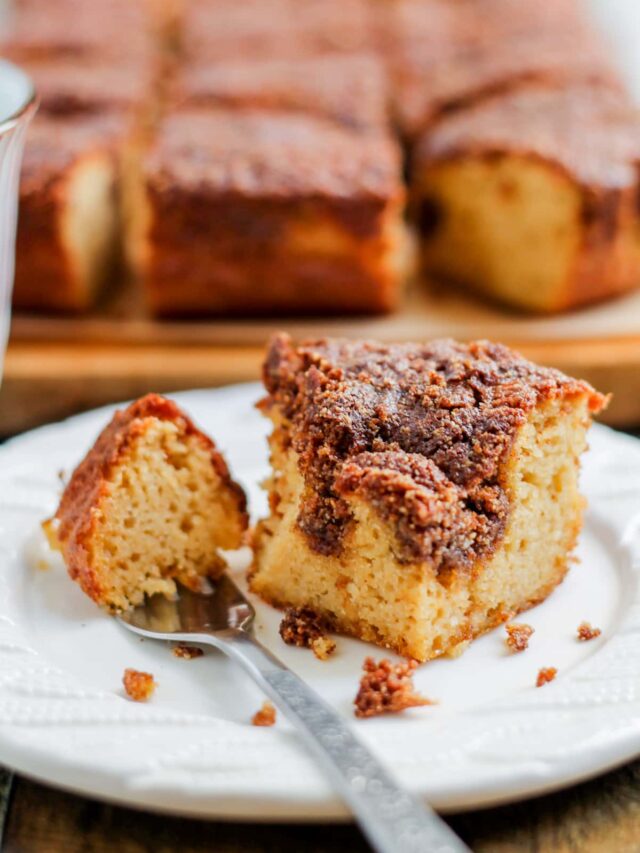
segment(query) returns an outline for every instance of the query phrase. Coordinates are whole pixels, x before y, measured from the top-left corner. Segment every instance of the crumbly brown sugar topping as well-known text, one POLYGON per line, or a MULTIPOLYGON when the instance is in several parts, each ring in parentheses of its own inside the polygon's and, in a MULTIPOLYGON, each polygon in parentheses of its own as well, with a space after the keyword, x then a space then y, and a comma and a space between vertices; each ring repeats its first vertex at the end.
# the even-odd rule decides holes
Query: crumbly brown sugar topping
POLYGON ((597 638, 602 634, 601 629, 594 627, 588 622, 584 621, 578 626, 577 635, 578 640, 584 642, 597 638))
POLYGON ((344 496, 361 495, 396 525, 403 561, 430 558, 437 571, 468 566, 479 556, 490 552, 503 530, 508 512, 508 501, 499 480, 500 464, 510 450, 517 429, 536 405, 552 398, 587 395, 592 411, 600 410, 605 400, 587 384, 530 363, 502 345, 481 342, 464 345, 445 340, 424 344, 385 345, 369 342, 318 340, 295 347, 285 335, 273 339, 264 368, 264 379, 269 395, 261 405, 267 411, 273 406, 286 421, 288 438, 297 454, 307 488, 297 521, 313 549, 324 554, 338 554, 352 515, 344 496))
POLYGON ((488 157, 508 152, 552 162, 587 185, 617 188, 635 185, 640 124, 637 113, 618 92, 603 88, 575 85, 558 89, 552 87, 524 88, 452 115, 440 122, 433 132, 423 136, 416 158, 423 163, 453 159, 461 154, 488 157), (582 144, 586 136, 590 139, 588 149, 582 144))
POLYGON ((308 607, 289 608, 280 624, 279 633, 284 642, 288 644, 311 649, 318 658, 322 660, 327 659, 335 650, 337 644, 327 635, 327 626, 314 610, 308 607))
POLYGON ((511 623, 504 626, 507 634, 506 643, 512 652, 522 652, 528 648, 529 640, 535 630, 529 624, 511 623))
POLYGON ((63 494, 55 517, 59 522, 58 537, 61 542, 70 541, 70 553, 85 548, 85 539, 93 518, 90 508, 95 504, 106 488, 105 483, 129 446, 146 429, 145 420, 151 418, 174 422, 188 435, 195 436, 211 454, 212 463, 221 479, 236 495, 239 510, 246 518, 246 498, 240 487, 232 480, 225 462, 213 443, 179 408, 173 401, 156 394, 148 394, 116 413, 97 439, 92 449, 77 467, 63 494))
POLYGON ((432 705, 432 701, 415 692, 413 681, 413 675, 418 663, 413 660, 395 664, 386 658, 377 663, 369 656, 363 663, 364 674, 361 679, 360 685, 355 701, 355 715, 362 718, 375 716, 387 713, 397 713, 412 707, 432 705))
POLYGON ((104 112, 100 115, 76 116, 62 120, 44 115, 39 115, 30 128, 25 151, 21 180, 21 196, 40 193, 44 187, 50 187, 81 157, 98 152, 114 150, 115 145, 123 136, 127 126, 123 114, 113 110, 104 112))
POLYGON ((231 194, 249 199, 293 199, 297 197, 335 200, 354 198, 380 202, 401 197, 399 145, 384 131, 360 134, 317 116, 267 111, 247 108, 237 110, 213 109, 206 111, 184 107, 165 120, 146 162, 147 175, 158 191, 169 191, 176 186, 204 195, 231 194))

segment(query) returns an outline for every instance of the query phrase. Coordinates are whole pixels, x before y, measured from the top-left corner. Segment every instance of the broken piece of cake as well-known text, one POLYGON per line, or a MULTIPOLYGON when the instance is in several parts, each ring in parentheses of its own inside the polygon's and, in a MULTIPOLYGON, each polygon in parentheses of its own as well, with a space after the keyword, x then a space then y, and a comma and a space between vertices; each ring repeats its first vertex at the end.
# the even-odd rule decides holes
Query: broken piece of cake
POLYGON ((601 410, 607 400, 586 383, 531 363, 502 345, 480 342, 465 345, 446 340, 423 344, 384 345, 373 342, 318 340, 296 345, 280 334, 271 343, 263 373, 268 394, 259 406, 275 425, 270 440, 273 473, 268 483, 270 516, 257 525, 251 589, 277 607, 309 607, 338 631, 396 650, 403 655, 422 661, 453 652, 464 643, 545 599, 564 577, 581 525, 583 501, 578 488, 579 461, 592 415, 601 410))
POLYGON ((226 566, 218 550, 240 548, 248 522, 245 496, 240 486, 232 480, 226 463, 212 440, 199 430, 174 402, 152 393, 117 412, 73 474, 64 492, 52 524, 52 536, 63 556, 70 575, 94 601, 114 613, 140 604, 146 595, 161 593, 171 597, 178 583, 198 592, 206 578, 217 578, 226 566))
POLYGON ((507 646, 512 652, 517 653, 525 651, 528 647, 530 639, 534 632, 534 630, 530 625, 521 623, 511 623, 504 626, 507 634, 505 641, 507 646))

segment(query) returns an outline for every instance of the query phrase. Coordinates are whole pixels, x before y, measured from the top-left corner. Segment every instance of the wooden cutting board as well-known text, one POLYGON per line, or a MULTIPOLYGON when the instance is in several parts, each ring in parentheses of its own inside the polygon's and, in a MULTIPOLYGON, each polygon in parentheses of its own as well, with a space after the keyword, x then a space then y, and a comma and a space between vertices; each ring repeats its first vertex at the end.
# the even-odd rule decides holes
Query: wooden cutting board
POLYGON ((626 427, 640 426, 640 294, 558 317, 530 318, 512 314, 463 295, 416 285, 410 291, 401 310, 392 316, 380 318, 276 319, 187 321, 156 321, 145 316, 143 309, 124 294, 84 318, 14 316, 0 399, 0 435, 6 435, 100 404, 134 397, 151 390, 164 392, 258 379, 264 344, 275 331, 285 330, 297 338, 325 335, 374 338, 386 341, 419 340, 449 336, 464 340, 484 338, 505 342, 539 363, 550 365, 592 382, 598 389, 614 394, 605 422, 626 427))

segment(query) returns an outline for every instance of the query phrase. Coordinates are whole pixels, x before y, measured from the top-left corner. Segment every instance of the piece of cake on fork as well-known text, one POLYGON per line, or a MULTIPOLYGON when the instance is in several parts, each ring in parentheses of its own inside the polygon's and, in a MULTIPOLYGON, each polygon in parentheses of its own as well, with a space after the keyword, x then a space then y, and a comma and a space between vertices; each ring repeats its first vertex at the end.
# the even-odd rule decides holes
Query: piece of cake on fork
POLYGON ((173 401, 152 393, 115 413, 75 471, 65 489, 53 520, 44 525, 52 544, 61 551, 70 575, 92 599, 113 613, 142 603, 145 595, 174 595, 177 582, 197 592, 204 588, 206 578, 216 579, 227 566, 218 549, 239 549, 248 523, 245 496, 240 486, 233 481, 223 457, 212 440, 202 432, 173 401))
POLYGON ((465 345, 446 340, 423 344, 383 344, 320 339, 296 346, 285 336, 277 336, 271 344, 263 371, 267 393, 260 407, 275 425, 270 440, 273 473, 268 483, 270 515, 257 526, 251 588, 274 606, 310 607, 336 629, 422 661, 453 652, 468 641, 546 598, 564 576, 580 529, 583 505, 578 486, 579 460, 592 414, 601 410, 607 400, 585 383, 533 364, 502 345, 481 342, 465 345))

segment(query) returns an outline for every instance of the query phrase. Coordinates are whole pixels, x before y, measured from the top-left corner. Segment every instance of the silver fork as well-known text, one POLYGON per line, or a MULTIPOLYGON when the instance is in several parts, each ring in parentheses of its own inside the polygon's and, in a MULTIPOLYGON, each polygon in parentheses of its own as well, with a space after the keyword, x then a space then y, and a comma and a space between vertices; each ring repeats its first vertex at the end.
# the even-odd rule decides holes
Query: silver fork
POLYGON ((241 666, 276 704, 295 726, 305 745, 314 756, 335 789, 350 808, 373 849, 381 853, 469 853, 469 849, 429 807, 421 803, 402 788, 352 732, 344 720, 306 684, 258 642, 251 631, 255 613, 253 607, 229 577, 224 575, 215 585, 211 594, 196 594, 182 588, 174 601, 161 596, 149 597, 144 604, 120 615, 119 620, 126 628, 148 638, 213 645, 241 666))

